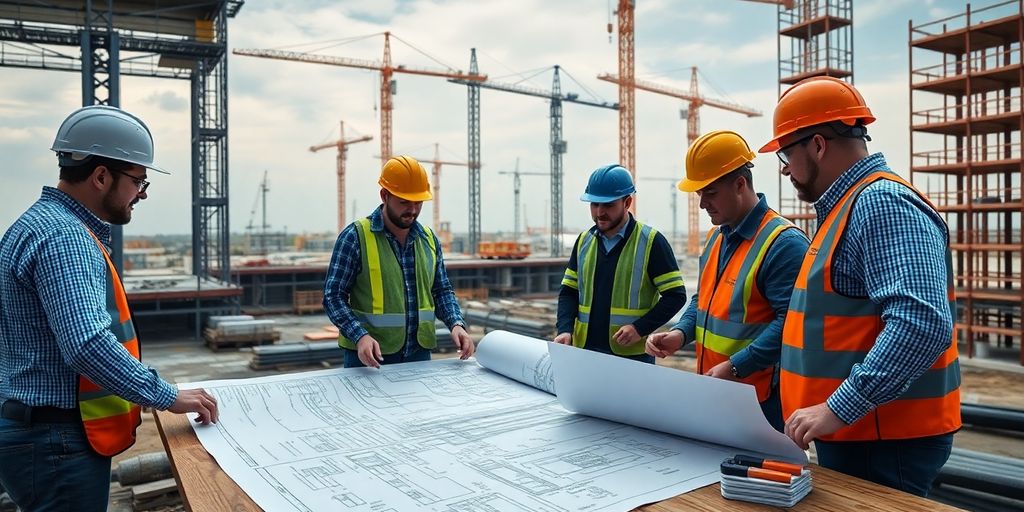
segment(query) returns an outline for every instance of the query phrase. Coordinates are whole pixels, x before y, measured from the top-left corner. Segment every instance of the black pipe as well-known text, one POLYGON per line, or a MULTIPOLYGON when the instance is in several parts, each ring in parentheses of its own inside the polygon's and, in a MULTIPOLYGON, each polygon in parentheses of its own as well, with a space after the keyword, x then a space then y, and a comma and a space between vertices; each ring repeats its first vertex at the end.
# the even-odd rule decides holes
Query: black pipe
POLYGON ((962 422, 976 427, 982 427, 1009 430, 1020 432, 1024 432, 1024 410, 961 403, 961 412, 962 422))

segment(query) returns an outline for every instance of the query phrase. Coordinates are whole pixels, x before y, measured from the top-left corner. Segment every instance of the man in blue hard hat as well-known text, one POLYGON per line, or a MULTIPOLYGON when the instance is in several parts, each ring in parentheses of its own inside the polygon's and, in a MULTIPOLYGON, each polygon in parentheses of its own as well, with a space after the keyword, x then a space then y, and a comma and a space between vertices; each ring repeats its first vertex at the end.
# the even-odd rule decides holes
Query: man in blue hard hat
POLYGON ((655 229, 636 220, 629 211, 636 190, 629 171, 617 163, 596 169, 592 174, 581 200, 589 203, 595 226, 578 236, 565 272, 559 296, 557 323, 558 333, 555 342, 651 363, 655 358, 645 353, 645 337, 668 322, 686 303, 686 289, 672 249, 666 238, 655 229))

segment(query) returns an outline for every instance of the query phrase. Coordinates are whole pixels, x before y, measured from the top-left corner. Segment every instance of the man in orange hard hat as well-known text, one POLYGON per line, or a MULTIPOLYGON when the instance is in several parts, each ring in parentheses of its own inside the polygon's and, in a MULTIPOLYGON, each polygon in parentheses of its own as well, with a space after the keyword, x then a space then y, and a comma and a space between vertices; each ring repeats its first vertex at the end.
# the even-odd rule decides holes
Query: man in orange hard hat
POLYGON ((777 375, 783 326, 797 272, 792 262, 802 258, 808 247, 808 239, 798 228, 768 206, 765 196, 754 191, 752 171, 755 154, 740 135, 732 131, 718 130, 703 135, 689 147, 686 158, 686 177, 677 184, 681 191, 698 193, 701 206, 717 227, 709 232, 699 263, 699 287, 679 322, 670 331, 652 334, 647 340, 646 353, 658 357, 667 357, 690 341, 696 342, 697 372, 708 376, 747 383, 753 386, 766 419, 776 430, 783 430, 777 375))
POLYGON ((408 156, 396 156, 385 162, 379 178, 381 205, 368 216, 357 220, 345 228, 338 237, 325 283, 324 305, 329 318, 339 329, 339 345, 344 349, 344 367, 356 367, 429 360, 436 345, 435 317, 441 319, 450 330, 454 344, 464 360, 473 355, 475 347, 468 333, 446 272, 440 243, 431 229, 416 221, 424 201, 432 199, 426 171, 418 161, 408 156))
POLYGON ((960 428, 960 377, 954 321, 953 275, 948 228, 926 196, 890 170, 882 154, 867 152, 867 125, 876 120, 853 85, 831 77, 805 79, 782 94, 774 114, 774 137, 759 151, 776 153, 800 199, 814 204, 819 226, 801 266, 783 332, 780 385, 786 434, 804 449, 814 440, 820 465, 925 497, 950 453, 953 433, 960 428))

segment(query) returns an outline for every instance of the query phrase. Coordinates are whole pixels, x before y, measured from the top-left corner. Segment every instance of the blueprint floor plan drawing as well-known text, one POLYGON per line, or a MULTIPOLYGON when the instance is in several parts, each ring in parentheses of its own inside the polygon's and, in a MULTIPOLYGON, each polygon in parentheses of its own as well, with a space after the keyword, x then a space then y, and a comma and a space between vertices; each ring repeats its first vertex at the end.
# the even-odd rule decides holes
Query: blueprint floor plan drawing
MULTIPOLYGON (((204 387, 216 396, 221 408, 219 424, 194 427, 201 442, 221 466, 258 505, 268 511, 321 511, 325 510, 474 512, 537 511, 545 512, 622 511, 718 482, 718 463, 736 450, 566 411, 555 396, 488 369, 474 362, 449 359, 365 369, 337 369, 250 379, 200 382, 181 387, 204 387)), ((542 354, 547 345, 537 340, 536 351, 514 350, 533 366, 528 370, 503 362, 526 381, 551 385, 550 364, 542 354)), ((477 356, 486 361, 491 356, 484 341, 477 356)))

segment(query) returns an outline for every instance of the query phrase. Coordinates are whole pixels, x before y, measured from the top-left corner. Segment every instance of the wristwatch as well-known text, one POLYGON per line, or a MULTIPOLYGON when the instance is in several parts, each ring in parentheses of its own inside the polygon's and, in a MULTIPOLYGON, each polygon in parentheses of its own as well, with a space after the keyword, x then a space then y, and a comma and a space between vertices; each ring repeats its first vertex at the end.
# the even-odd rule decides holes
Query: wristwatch
POLYGON ((730 364, 731 372, 731 373, 733 377, 738 379, 740 378, 739 373, 737 368, 734 364, 730 364))

